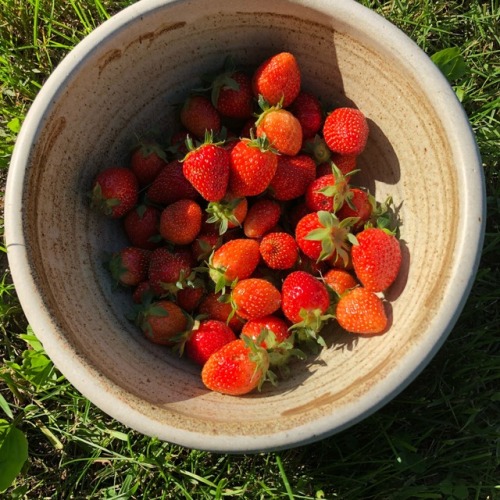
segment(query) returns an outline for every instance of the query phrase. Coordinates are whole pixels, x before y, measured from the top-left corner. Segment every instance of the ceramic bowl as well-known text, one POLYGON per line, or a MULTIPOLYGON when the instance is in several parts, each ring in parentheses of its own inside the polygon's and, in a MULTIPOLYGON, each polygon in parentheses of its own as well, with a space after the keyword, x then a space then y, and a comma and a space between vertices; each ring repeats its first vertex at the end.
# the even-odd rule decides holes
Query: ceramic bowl
POLYGON ((143 0, 122 11, 91 33, 57 67, 34 101, 19 135, 9 173, 6 200, 6 246, 16 289, 27 317, 55 364, 75 387, 108 414, 139 432, 191 448, 225 452, 255 452, 293 447, 327 437, 367 417, 390 400, 414 379, 440 348, 460 314, 476 272, 483 234, 484 196, 481 162, 468 121, 450 86, 427 56, 395 26, 354 1, 302 0, 210 0, 169 1, 143 0), (242 398, 206 391, 200 379, 199 369, 161 347, 150 344, 125 316, 130 306, 129 294, 116 292, 102 263, 103 252, 115 251, 126 242, 118 225, 90 211, 86 194, 96 173, 107 166, 127 162, 131 140, 157 127, 167 133, 174 125, 175 107, 196 84, 200 75, 220 66, 229 54, 243 65, 253 65, 283 49, 295 53, 303 73, 303 86, 332 106, 355 105, 368 117, 371 137, 358 165, 363 169, 357 182, 368 186, 380 201, 391 195, 400 208, 403 263, 401 274, 388 293, 392 326, 387 334, 367 339, 334 331, 325 334, 331 344, 320 355, 296 366, 288 380, 242 398))

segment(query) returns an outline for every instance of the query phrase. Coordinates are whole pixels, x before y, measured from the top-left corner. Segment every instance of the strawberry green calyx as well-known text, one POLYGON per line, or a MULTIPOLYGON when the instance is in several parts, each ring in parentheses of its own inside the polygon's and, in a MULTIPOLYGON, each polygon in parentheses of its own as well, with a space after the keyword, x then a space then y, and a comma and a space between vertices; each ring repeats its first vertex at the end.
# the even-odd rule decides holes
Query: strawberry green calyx
POLYGON ((152 139, 143 139, 137 141, 132 148, 133 151, 140 150, 142 157, 146 158, 154 154, 166 162, 169 161, 165 150, 156 140, 152 139))
POLYGON ((300 314, 302 321, 294 324, 291 328, 294 330, 298 343, 309 343, 313 341, 322 347, 326 347, 326 343, 320 333, 325 323, 334 317, 334 315, 327 313, 323 313, 321 309, 301 309, 300 314))
POLYGON ((254 115, 258 118, 257 119, 254 126, 258 126, 259 124, 267 114, 271 112, 276 111, 283 109, 282 103, 283 99, 278 103, 276 105, 272 106, 267 102, 263 96, 259 94, 257 103, 259 107, 262 111, 254 115))
POLYGON ((231 227, 241 227, 242 224, 236 215, 236 212, 241 203, 246 202, 243 197, 233 198, 227 198, 227 197, 219 202, 209 202, 209 203, 205 211, 210 215, 206 222, 216 224, 218 228, 219 235, 223 235, 231 227))
POLYGON ((317 191, 327 197, 333 198, 333 211, 335 214, 349 197, 350 192, 350 188, 347 177, 356 171, 352 171, 345 175, 340 171, 336 165, 332 161, 331 165, 335 183, 317 191))
POLYGON ((203 146, 206 145, 222 146, 224 144, 224 140, 220 140, 214 136, 214 131, 210 130, 205 130, 205 133, 203 141, 193 141, 193 139, 189 133, 186 137, 185 144, 188 151, 186 155, 181 161, 184 161, 189 155, 191 153, 203 146))
POLYGON ((271 152, 275 154, 280 154, 278 150, 277 150, 272 146, 265 133, 258 137, 255 137, 253 130, 250 130, 250 139, 245 139, 245 144, 249 147, 253 147, 260 150, 262 153, 271 152))
POLYGON ((246 335, 242 335, 241 338, 244 342, 245 346, 250 350, 249 358, 255 365, 255 369, 252 378, 254 382, 258 379, 257 389, 260 391, 264 382, 269 381, 275 386, 277 383, 277 376, 269 369, 270 365, 269 355, 266 349, 260 346, 261 340, 260 336, 256 341, 246 335))
POLYGON ((342 259, 347 266, 349 257, 348 252, 353 239, 350 229, 358 219, 357 217, 350 217, 341 221, 332 213, 325 211, 320 211, 317 213, 319 222, 323 227, 310 231, 305 239, 313 241, 320 241, 322 249, 318 261, 325 260, 336 255, 342 259))
POLYGON ((312 140, 308 140, 304 148, 305 153, 312 157, 316 164, 319 165, 327 162, 331 159, 332 153, 326 144, 324 140, 320 135, 316 135, 312 140))
POLYGON ((382 202, 377 202, 373 196, 369 194, 369 200, 372 207, 372 215, 369 221, 365 224, 364 228, 376 227, 383 230, 388 234, 396 236, 398 234, 400 222, 398 214, 398 208, 394 206, 393 198, 389 196, 382 202))
POLYGON ((113 209, 117 207, 121 204, 120 200, 116 198, 106 198, 103 194, 100 184, 96 184, 88 195, 90 201, 90 205, 91 209, 110 217, 113 213, 113 209))

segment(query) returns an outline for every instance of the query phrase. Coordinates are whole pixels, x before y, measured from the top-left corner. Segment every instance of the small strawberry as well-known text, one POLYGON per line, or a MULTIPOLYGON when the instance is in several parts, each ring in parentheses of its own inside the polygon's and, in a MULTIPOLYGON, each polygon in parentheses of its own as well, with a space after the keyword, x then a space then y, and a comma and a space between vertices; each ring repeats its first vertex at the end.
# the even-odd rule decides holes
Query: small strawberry
POLYGON ((281 213, 281 207, 277 202, 266 198, 261 198, 254 202, 250 207, 243 225, 244 233, 248 238, 259 239, 261 238, 278 223, 281 213))
POLYGON ((336 213, 336 214, 340 221, 349 217, 354 218, 358 218, 358 221, 352 226, 354 231, 362 229, 365 223, 369 221, 373 212, 374 202, 369 193, 359 188, 351 188, 347 194, 346 199, 342 206, 336 213))
POLYGON ((243 238, 238 238, 227 242, 213 252, 209 260, 209 274, 215 285, 216 292, 222 290, 226 285, 230 285, 236 280, 243 280, 250 277, 256 268, 260 260, 259 243, 255 240, 243 238))
POLYGON ((153 343, 164 345, 174 345, 174 338, 186 330, 190 324, 187 316, 178 305, 168 300, 159 300, 143 308, 139 313, 137 317, 136 322, 146 337, 153 343))
POLYGON ((160 296, 170 293, 175 294, 179 289, 184 287, 191 275, 192 269, 190 260, 181 252, 172 252, 164 247, 160 247, 152 252, 149 265, 148 276, 151 288, 154 294, 160 296))
POLYGON ((329 287, 339 296, 343 295, 346 291, 358 285, 357 281, 351 273, 344 269, 340 268, 330 268, 323 276, 324 281, 328 287, 329 287))
POLYGON ((276 155, 270 147, 269 143, 265 137, 260 138, 242 139, 235 144, 230 153, 230 170, 229 189, 236 196, 254 196, 263 193, 268 186, 276 172, 278 160, 276 155))
POLYGON ((212 131, 214 134, 219 132, 221 128, 221 120, 218 112, 208 98, 200 95, 191 95, 185 101, 180 112, 180 119, 181 123, 189 133, 199 140, 203 139, 207 131, 212 131))
POLYGON ((210 390, 234 396, 243 395, 261 387, 267 376, 269 365, 269 356, 265 349, 256 345, 252 340, 246 337, 232 341, 227 344, 210 356, 202 369, 202 380, 205 386, 210 390))
POLYGON ((93 181, 90 196, 90 202, 91 208, 111 218, 120 218, 136 206, 138 199, 138 193, 139 187, 137 179, 131 169, 123 167, 108 167, 97 174, 93 181))
POLYGON ((283 155, 278 157, 278 164, 276 173, 269 186, 270 192, 275 199, 282 201, 287 201, 302 196, 305 192, 308 185, 316 178, 316 165, 310 157, 304 154, 299 154, 293 157, 283 155))
POLYGON ((146 199, 152 203, 162 205, 167 205, 175 202, 181 199, 190 199, 194 200, 199 198, 199 193, 185 177, 183 171, 183 166, 180 161, 174 160, 166 165, 160 172, 146 191, 146 199))
POLYGON ((184 199, 175 202, 164 208, 161 214, 159 230, 161 235, 166 241, 175 245, 186 245, 192 243, 195 239, 200 231, 202 222, 202 210, 199 204, 192 200, 184 199))
POLYGON ((362 112, 354 108, 337 108, 329 114, 325 120, 323 127, 323 135, 326 142, 331 151, 337 153, 344 155, 359 155, 365 148, 369 132, 368 124, 365 117, 362 112))
POLYGON ((273 148, 282 154, 292 156, 296 155, 300 150, 302 146, 302 128, 297 118, 290 112, 278 106, 268 107, 263 103, 259 103, 264 110, 257 119, 256 124, 256 133, 257 137, 265 137, 273 148))
POLYGON ((265 337, 260 344, 264 348, 269 349, 274 347, 289 338, 291 334, 289 327, 286 321, 279 317, 274 315, 269 315, 250 320, 245 323, 241 331, 241 335, 244 335, 256 341, 258 340, 263 330, 267 330, 273 334, 271 342, 268 336, 265 337))
POLYGON ((344 203, 349 194, 349 186, 348 181, 337 168, 333 166, 334 172, 317 178, 308 185, 305 195, 305 202, 308 208, 312 211, 316 211, 325 210, 331 212, 336 212, 344 203))
POLYGON ((148 205, 141 204, 136 207, 125 215, 123 219, 123 227, 126 235, 133 246, 149 250, 153 250, 160 245, 161 237, 159 233, 159 225, 161 212, 158 208, 148 205))
POLYGON ((267 280, 258 278, 248 278, 237 282, 231 293, 231 300, 234 308, 237 314, 244 319, 253 319, 269 315, 278 310, 281 304, 281 295, 278 289, 267 280))
POLYGON ((218 229, 218 234, 222 235, 229 229, 237 227, 241 227, 246 217, 248 209, 248 202, 246 197, 236 197, 231 191, 227 191, 223 199, 219 202, 210 202, 207 207, 206 210, 209 216, 207 219, 207 223, 216 225, 218 229))
POLYGON ((238 315, 234 313, 232 306, 229 301, 224 300, 227 299, 219 293, 209 292, 201 301, 198 308, 199 315, 205 316, 210 319, 218 320, 227 323, 230 328, 235 332, 240 332, 244 323, 242 319, 238 317, 238 315))
POLYGON ((319 334, 325 322, 333 316, 327 313, 330 306, 330 300, 328 291, 326 287, 320 280, 308 273, 303 271, 294 271, 287 276, 284 281, 282 287, 282 310, 286 318, 294 324, 294 328, 298 334, 298 339, 302 341, 313 339, 321 345, 325 345, 324 340, 319 334))
POLYGON ((320 129, 323 123, 323 113, 321 104, 316 96, 310 93, 304 92, 300 92, 289 108, 290 112, 298 119, 301 125, 304 140, 314 137, 320 129))
POLYGON ((221 200, 226 193, 229 180, 230 170, 230 153, 218 144, 214 143, 210 134, 206 134, 204 142, 196 148, 192 147, 190 151, 186 156, 183 162, 183 171, 184 175, 205 200, 217 202, 221 200))
POLYGON ((242 71, 233 70, 229 70, 222 73, 213 81, 211 89, 211 97, 212 103, 217 110, 222 116, 227 117, 241 119, 247 119, 251 117, 253 112, 253 98, 252 85, 250 77, 242 71))
POLYGON ((200 262, 206 260, 208 260, 213 251, 217 248, 219 248, 222 242, 218 231, 212 230, 208 231, 208 230, 202 231, 198 235, 191 245, 192 254, 195 261, 200 262))
POLYGON ((148 302, 150 302, 154 295, 152 291, 150 286, 149 281, 146 280, 139 283, 135 288, 132 295, 132 299, 134 303, 139 305, 148 302))
POLYGON ((189 359, 202 366, 203 366, 212 354, 220 349, 225 345, 237 339, 236 335, 226 323, 218 320, 203 320, 199 322, 195 322, 195 327, 185 336, 188 337, 182 340, 184 344, 183 349, 189 359))
POLYGON ((291 269, 295 264, 298 258, 298 248, 294 238, 289 234, 285 232, 270 232, 264 236, 260 243, 260 247, 259 247, 262 258, 269 268, 280 270, 291 269))
POLYGON ((274 55, 267 59, 259 65, 252 78, 252 82, 253 92, 255 97, 262 95, 265 100, 271 105, 275 105, 279 103, 284 107, 289 106, 299 94, 301 85, 301 75, 298 63, 294 55, 288 52, 283 52, 274 55))
POLYGON ((375 293, 362 287, 357 287, 345 293, 340 299, 336 307, 336 318, 340 326, 347 331, 352 333, 369 335, 383 333, 386 329, 388 321, 383 302, 375 293))
POLYGON ((150 251, 135 247, 126 247, 117 252, 113 253, 108 263, 109 269, 115 282, 124 286, 136 286, 146 279, 151 255, 150 251))
POLYGON ((352 246, 351 254, 353 267, 357 277, 366 289, 375 292, 380 292, 386 290, 394 281, 398 275, 402 259, 401 247, 397 238, 390 232, 383 229, 372 227, 363 230, 356 235, 357 242, 352 246))
POLYGON ((141 187, 144 187, 152 183, 153 181, 162 169, 167 163, 166 154, 165 152, 156 141, 149 140, 147 141, 141 141, 132 154, 130 162, 130 167, 136 176, 141 187))

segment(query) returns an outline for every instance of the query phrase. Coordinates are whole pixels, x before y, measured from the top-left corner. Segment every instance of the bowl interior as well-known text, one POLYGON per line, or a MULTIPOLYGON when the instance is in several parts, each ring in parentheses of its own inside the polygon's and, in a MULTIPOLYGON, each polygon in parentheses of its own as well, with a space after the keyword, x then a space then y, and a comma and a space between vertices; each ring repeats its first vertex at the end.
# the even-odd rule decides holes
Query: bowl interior
POLYGON ((337 10, 322 2, 272 2, 204 2, 195 0, 188 2, 141 2, 100 28, 71 53, 50 80, 37 110, 30 151, 25 151, 27 165, 22 182, 22 230, 32 283, 24 304, 29 318, 56 364, 83 393, 110 414, 141 432, 197 448, 234 451, 264 450, 307 442, 347 427, 380 406, 410 380, 445 336, 442 306, 452 285, 460 242, 459 231, 461 186, 454 146, 429 95, 403 57, 388 40, 394 34, 385 22, 354 3, 346 2, 337 10), (294 52, 303 72, 303 88, 319 95, 327 106, 356 105, 366 114, 370 124, 370 141, 360 160, 361 173, 355 181, 370 188, 379 201, 391 195, 400 210, 404 262, 402 272, 388 295, 392 326, 387 334, 371 338, 351 336, 332 328, 326 336, 330 347, 304 363, 298 363, 288 380, 247 397, 233 398, 205 391, 197 368, 163 348, 150 344, 125 317, 131 305, 128 293, 116 292, 102 263, 104 253, 120 248, 125 242, 119 222, 105 220, 89 210, 86 195, 95 174, 106 166, 126 164, 132 140, 153 130, 169 135, 177 124, 176 111, 189 89, 198 85, 200 75, 221 66, 228 54, 247 68, 255 65, 266 57, 281 50, 294 52), (372 35, 378 22, 383 24, 378 37, 372 35))

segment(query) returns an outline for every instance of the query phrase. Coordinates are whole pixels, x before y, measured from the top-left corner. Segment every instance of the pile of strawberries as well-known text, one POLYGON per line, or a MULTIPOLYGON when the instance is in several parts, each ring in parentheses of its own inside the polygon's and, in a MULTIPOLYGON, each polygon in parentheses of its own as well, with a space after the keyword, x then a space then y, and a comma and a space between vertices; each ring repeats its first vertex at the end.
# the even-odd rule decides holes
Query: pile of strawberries
POLYGON ((119 220, 130 244, 112 255, 107 265, 115 282, 132 290, 131 317, 150 341, 172 347, 202 367, 201 378, 208 389, 239 396, 260 387, 265 380, 275 383, 279 375, 288 373, 291 358, 305 358, 305 351, 326 346, 322 333, 325 324, 335 320, 347 332, 364 335, 382 334, 389 328, 383 294, 397 277, 401 262, 401 248, 393 227, 387 227, 392 215, 389 202, 379 203, 364 188, 354 186, 357 158, 365 147, 370 130, 362 112, 354 108, 338 108, 325 111, 317 96, 302 90, 300 69, 294 54, 283 52, 269 58, 250 74, 238 69, 229 60, 215 76, 202 80, 203 88, 190 93, 179 112, 179 128, 164 146, 154 139, 145 140, 133 150, 129 165, 104 168, 94 179, 90 195, 92 207, 106 216, 119 220))

